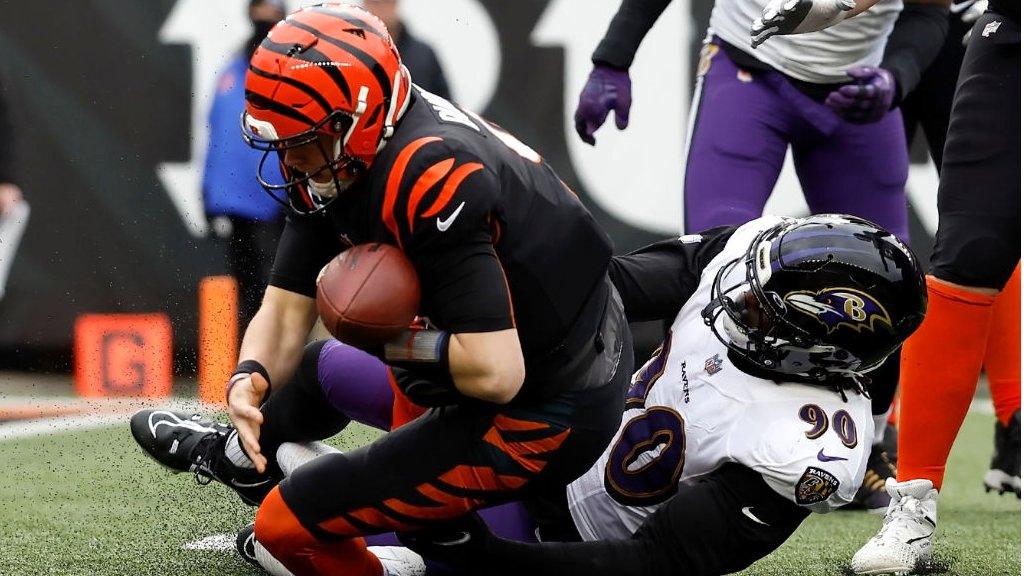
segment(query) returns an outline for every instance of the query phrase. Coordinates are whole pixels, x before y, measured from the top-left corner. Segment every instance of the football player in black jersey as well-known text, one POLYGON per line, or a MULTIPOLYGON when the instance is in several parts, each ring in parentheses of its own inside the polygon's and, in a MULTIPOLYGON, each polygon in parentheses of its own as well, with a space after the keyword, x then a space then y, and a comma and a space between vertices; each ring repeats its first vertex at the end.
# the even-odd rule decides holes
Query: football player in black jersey
POLYGON ((279 186, 259 180, 291 208, 262 306, 244 333, 238 369, 227 387, 232 430, 168 411, 144 411, 132 418, 136 439, 155 458, 168 466, 222 481, 258 507, 254 538, 292 574, 382 574, 382 564, 362 543, 361 535, 417 529, 487 505, 523 498, 536 502, 564 499, 564 485, 587 469, 608 443, 617 426, 632 363, 632 347, 620 300, 608 278, 611 243, 582 204, 535 152, 493 124, 413 85, 384 26, 368 12, 348 5, 328 4, 303 8, 276 25, 254 54, 247 77, 243 135, 252 146, 267 151, 260 172, 280 167, 286 182, 279 186), (351 453, 334 455, 299 469, 276 486, 275 451, 283 441, 327 438, 348 421, 323 402, 310 401, 309 386, 290 384, 315 318, 315 279, 320 269, 347 246, 380 241, 400 247, 415 266, 423 288, 420 315, 430 319, 431 330, 409 331, 410 345, 379 350, 397 387, 417 400, 443 406, 351 453))

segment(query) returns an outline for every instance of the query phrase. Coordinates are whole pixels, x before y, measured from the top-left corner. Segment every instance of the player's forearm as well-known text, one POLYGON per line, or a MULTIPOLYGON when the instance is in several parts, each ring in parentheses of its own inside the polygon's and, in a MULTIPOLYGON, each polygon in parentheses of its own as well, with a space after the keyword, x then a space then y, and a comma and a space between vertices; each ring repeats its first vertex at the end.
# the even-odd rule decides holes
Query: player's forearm
POLYGON ((602 63, 621 69, 628 69, 642 40, 672 0, 624 0, 613 18, 605 35, 592 55, 593 63, 602 63))
POLYGON ((245 332, 239 354, 239 360, 254 360, 260 363, 268 372, 275 388, 281 386, 291 377, 301 358, 303 349, 316 318, 315 300, 299 294, 274 287, 268 286, 263 302, 245 332))
POLYGON ((938 55, 942 48, 949 28, 948 9, 948 0, 907 0, 889 37, 880 67, 890 71, 896 80, 899 90, 893 104, 897 104, 915 89, 922 75, 938 55))
POLYGON ((525 378, 525 365, 517 330, 510 329, 492 332, 453 334, 449 342, 448 356, 450 373, 457 389, 463 395, 494 403, 503 404, 512 400, 521 388, 525 378))

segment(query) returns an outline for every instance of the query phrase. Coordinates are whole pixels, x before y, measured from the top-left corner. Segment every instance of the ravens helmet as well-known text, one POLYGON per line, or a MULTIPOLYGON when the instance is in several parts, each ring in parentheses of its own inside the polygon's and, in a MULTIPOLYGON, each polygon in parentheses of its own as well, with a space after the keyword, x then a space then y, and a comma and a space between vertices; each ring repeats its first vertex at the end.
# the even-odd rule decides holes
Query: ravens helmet
POLYGON ((923 321, 927 301, 925 280, 917 259, 897 237, 867 221, 851 216, 826 214, 797 219, 788 219, 760 233, 750 244, 744 256, 728 262, 718 271, 712 289, 712 300, 702 313, 705 322, 732 353, 758 369, 795 381, 859 387, 859 377, 880 365, 923 321))

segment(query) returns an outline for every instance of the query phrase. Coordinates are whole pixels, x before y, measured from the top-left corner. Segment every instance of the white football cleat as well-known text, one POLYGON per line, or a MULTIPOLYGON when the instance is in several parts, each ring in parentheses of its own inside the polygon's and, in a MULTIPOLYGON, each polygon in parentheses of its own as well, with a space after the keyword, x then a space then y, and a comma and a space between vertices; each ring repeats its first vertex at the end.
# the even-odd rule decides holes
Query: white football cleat
POLYGON ((366 548, 379 559, 383 567, 384 576, 423 576, 427 573, 425 563, 422 557, 408 548, 397 546, 370 546, 366 548))
POLYGON ((888 575, 903 576, 931 559, 933 547, 932 538, 936 527, 938 491, 934 489, 931 480, 917 479, 897 483, 894 478, 887 478, 885 488, 891 498, 880 532, 873 537, 852 557, 851 568, 856 575, 888 575))

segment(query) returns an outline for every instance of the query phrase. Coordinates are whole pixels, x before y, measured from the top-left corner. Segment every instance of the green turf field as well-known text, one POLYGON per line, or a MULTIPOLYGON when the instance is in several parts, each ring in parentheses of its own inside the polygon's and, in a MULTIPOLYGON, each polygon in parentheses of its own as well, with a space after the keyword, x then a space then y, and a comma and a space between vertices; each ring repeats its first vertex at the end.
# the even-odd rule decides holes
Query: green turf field
MULTIPOLYGON (((224 488, 215 484, 200 489, 189 475, 172 475, 144 457, 134 444, 126 424, 121 427, 0 442, 0 460, 7 470, 0 488, 0 576, 215 575, 250 575, 258 573, 229 552, 182 550, 183 545, 212 534, 233 532, 252 519, 253 513, 224 488)), ((967 420, 953 454, 940 506, 938 547, 951 575, 1020 575, 1020 507, 1017 498, 984 493, 980 484, 991 450, 992 416, 973 414, 967 420)), ((814 576, 842 573, 845 561, 879 527, 880 517, 857 513, 838 513, 827 516, 812 516, 782 549, 744 573, 749 575, 814 576)), ((366 430, 349 433, 340 446, 366 441, 366 430)))

